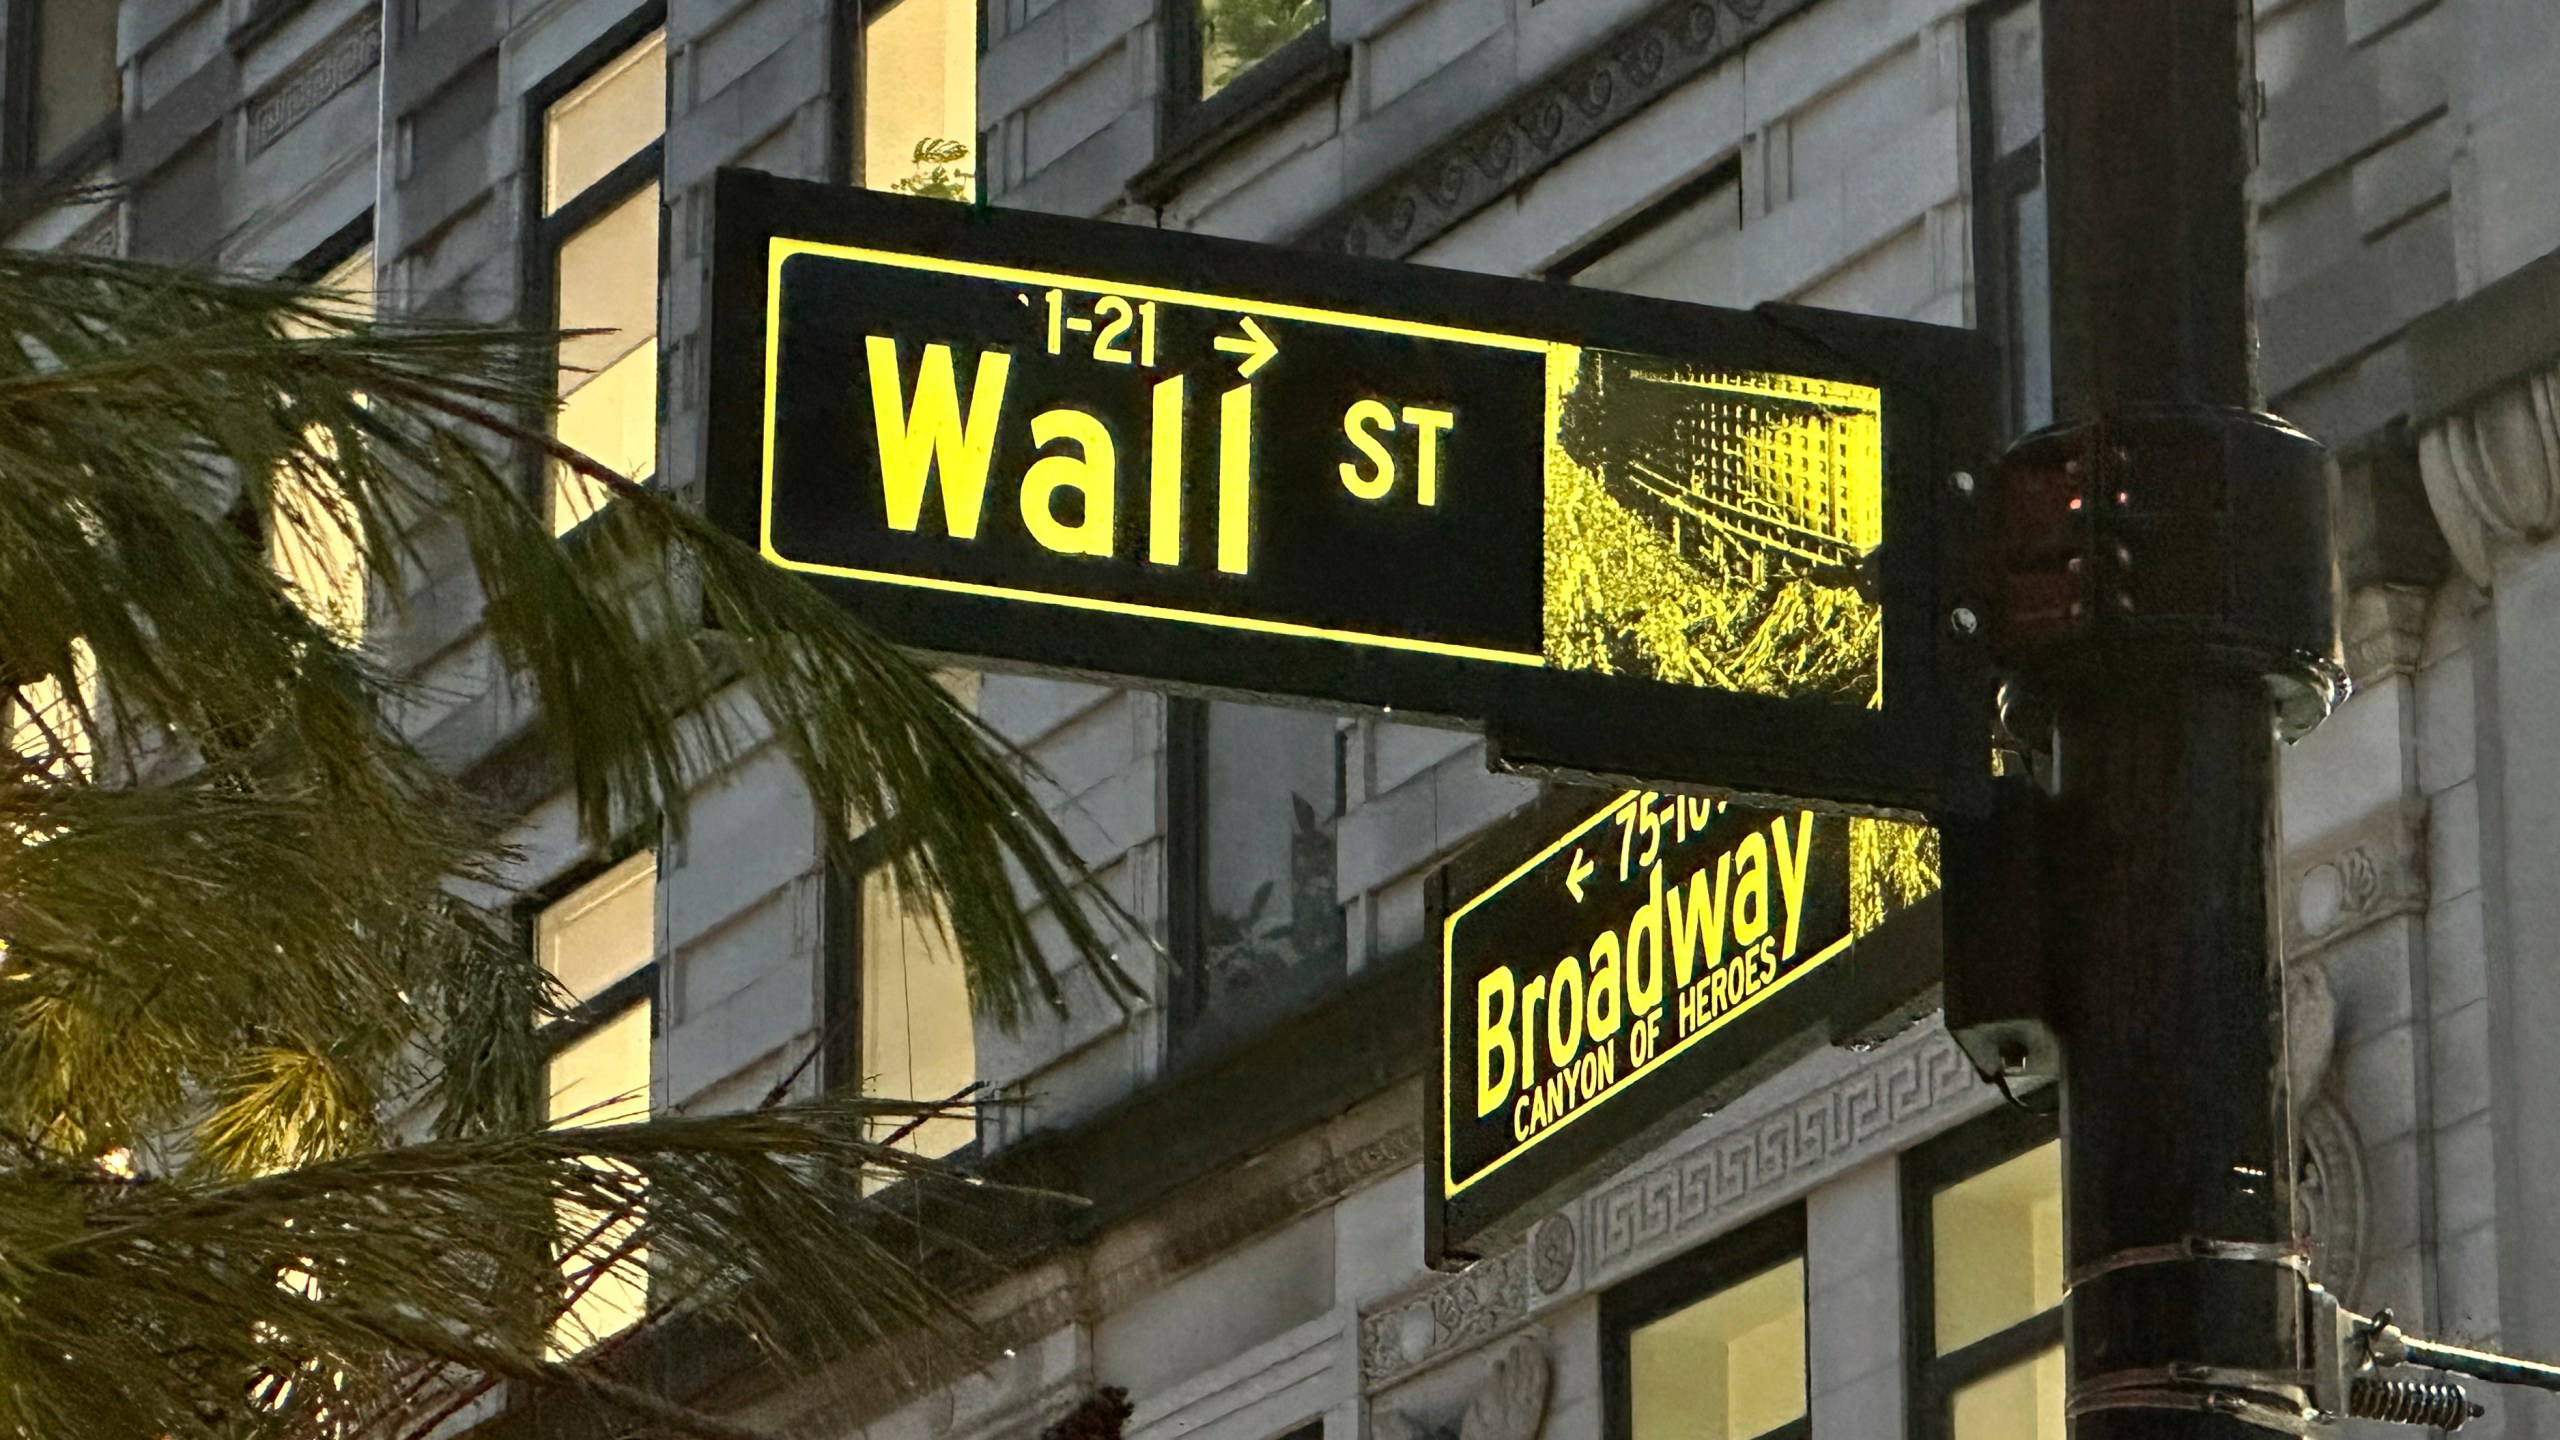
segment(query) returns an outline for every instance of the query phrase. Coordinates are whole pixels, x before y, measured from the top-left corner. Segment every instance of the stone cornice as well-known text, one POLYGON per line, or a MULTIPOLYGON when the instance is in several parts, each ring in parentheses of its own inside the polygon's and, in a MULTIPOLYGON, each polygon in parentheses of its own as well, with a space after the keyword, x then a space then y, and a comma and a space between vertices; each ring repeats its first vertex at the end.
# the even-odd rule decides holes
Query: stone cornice
POLYGON ((2500 558, 2560 535, 2560 369, 2543 369, 2519 377, 2426 426, 2419 436, 2419 469, 2430 504, 2456 561, 2474 583, 2486 589, 2494 584, 2500 558))
POLYGON ((1536 1315, 1622 1279, 1788 1201, 1852 1168, 1901 1149, 1999 1103, 1934 1017, 1870 1051, 1821 1051, 1685 1133, 1645 1162, 1600 1184, 1531 1228, 1525 1240, 1454 1275, 1438 1276, 1364 1308, 1360 1324, 1363 1388, 1373 1392, 1528 1324, 1536 1315))
POLYGON ((1533 178, 1628 117, 1720 62, 1808 4, 1811 0, 1675 0, 1642 16, 1306 229, 1296 240, 1300 245, 1389 258, 1406 257, 1503 194, 1533 178))

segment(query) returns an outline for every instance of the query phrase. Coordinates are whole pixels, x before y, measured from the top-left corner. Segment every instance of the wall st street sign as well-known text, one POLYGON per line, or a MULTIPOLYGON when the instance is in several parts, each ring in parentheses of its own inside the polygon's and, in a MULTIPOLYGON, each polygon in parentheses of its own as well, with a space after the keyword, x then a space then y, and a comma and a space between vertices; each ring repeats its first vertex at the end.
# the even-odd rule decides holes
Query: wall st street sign
POLYGON ((1432 1255, 1463 1256, 1470 1239, 1588 1177, 1590 1169, 1653 1139, 1656 1125, 1684 1123, 1803 1050, 1905 1017, 1938 978, 1937 843, 1925 827, 1797 809, 1767 810, 1660 792, 1561 791, 1436 875, 1431 916, 1441 944, 1439 1065, 1428 1114, 1432 1255))
POLYGON ((1985 729, 1960 642, 1947 631, 1949 475, 1984 449, 1984 350, 1963 332, 1795 309, 1745 313, 723 172, 715 187, 708 469, 713 518, 904 644, 970 661, 1444 718, 1486 731, 1503 763, 1530 770, 1905 811, 1978 801, 1985 729))

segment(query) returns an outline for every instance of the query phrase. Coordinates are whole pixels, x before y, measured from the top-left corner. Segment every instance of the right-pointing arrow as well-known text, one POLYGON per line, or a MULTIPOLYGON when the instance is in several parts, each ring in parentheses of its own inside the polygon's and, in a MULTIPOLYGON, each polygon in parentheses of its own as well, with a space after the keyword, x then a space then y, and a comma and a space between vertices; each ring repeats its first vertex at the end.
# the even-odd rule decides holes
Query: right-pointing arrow
POLYGON ((1217 336, 1213 343, 1218 351, 1244 355, 1238 371, 1241 378, 1249 379, 1277 354, 1277 346, 1252 317, 1241 318, 1243 336, 1217 336))

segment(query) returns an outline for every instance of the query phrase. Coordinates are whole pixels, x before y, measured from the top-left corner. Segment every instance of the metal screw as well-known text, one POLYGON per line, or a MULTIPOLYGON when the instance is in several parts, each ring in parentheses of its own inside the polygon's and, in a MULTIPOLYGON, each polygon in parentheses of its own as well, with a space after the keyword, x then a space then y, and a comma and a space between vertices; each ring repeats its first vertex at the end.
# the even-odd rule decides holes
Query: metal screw
POLYGON ((1949 477, 1949 483, 1952 490, 1960 499, 1972 499, 1976 490, 1976 478, 1968 471, 1958 470, 1949 477))
POLYGON ((1980 624, 1979 617, 1968 607, 1958 606, 1949 614, 1949 622, 1952 629, 1956 634, 1969 636, 1977 633, 1980 624))

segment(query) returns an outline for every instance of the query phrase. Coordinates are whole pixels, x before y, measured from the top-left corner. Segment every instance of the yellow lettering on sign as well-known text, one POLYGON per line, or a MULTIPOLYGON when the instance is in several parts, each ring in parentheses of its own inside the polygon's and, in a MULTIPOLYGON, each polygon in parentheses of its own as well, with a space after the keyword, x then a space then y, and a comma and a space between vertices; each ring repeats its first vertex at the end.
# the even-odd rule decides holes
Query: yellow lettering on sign
POLYGON ((1454 426, 1455 416, 1451 411, 1408 406, 1402 410, 1403 423, 1419 428, 1417 463, 1417 502, 1424 506, 1435 506, 1438 480, 1438 442, 1440 435, 1454 426))
POLYGON ((926 345, 918 370, 912 411, 903 397, 895 340, 884 336, 866 336, 869 376, 887 519, 892 528, 913 532, 919 527, 926 488, 936 465, 940 470, 946 532, 955 539, 975 538, 1011 360, 1003 351, 981 352, 966 415, 959 407, 952 349, 947 343, 926 345))
POLYGON ((1216 562, 1221 571, 1241 575, 1249 572, 1253 404, 1250 384, 1229 389, 1221 396, 1216 562))
POLYGON ((1357 498, 1374 501, 1387 497, 1397 479, 1395 461, 1378 436, 1395 428, 1395 415, 1386 405, 1372 398, 1355 401, 1346 411, 1343 424, 1346 437, 1370 460, 1370 470, 1366 473, 1349 461, 1338 465, 1342 485, 1357 498))
POLYGON ((1177 565, 1181 557, 1182 444, 1186 402, 1186 376, 1176 375, 1158 382, 1152 389, 1152 414, 1148 560, 1155 565, 1177 565))
POLYGON ((1516 1064, 1511 1028, 1515 997, 1515 981, 1509 966, 1497 966, 1480 978, 1477 984, 1477 1113, 1480 1118, 1497 1110, 1514 1085, 1516 1064), (1493 1062, 1498 1055, 1500 1064, 1497 1080, 1493 1062))
POLYGON ((1025 528, 1040 545, 1059 553, 1109 557, 1112 553, 1117 481, 1116 450, 1111 434, 1099 418, 1078 410, 1060 408, 1042 412, 1031 419, 1030 432, 1035 445, 1044 447, 1061 440, 1077 446, 1077 454, 1046 454, 1033 463, 1024 476, 1019 502, 1025 528), (1057 491, 1071 488, 1081 496, 1080 519, 1071 523, 1060 519, 1056 512, 1057 491))

